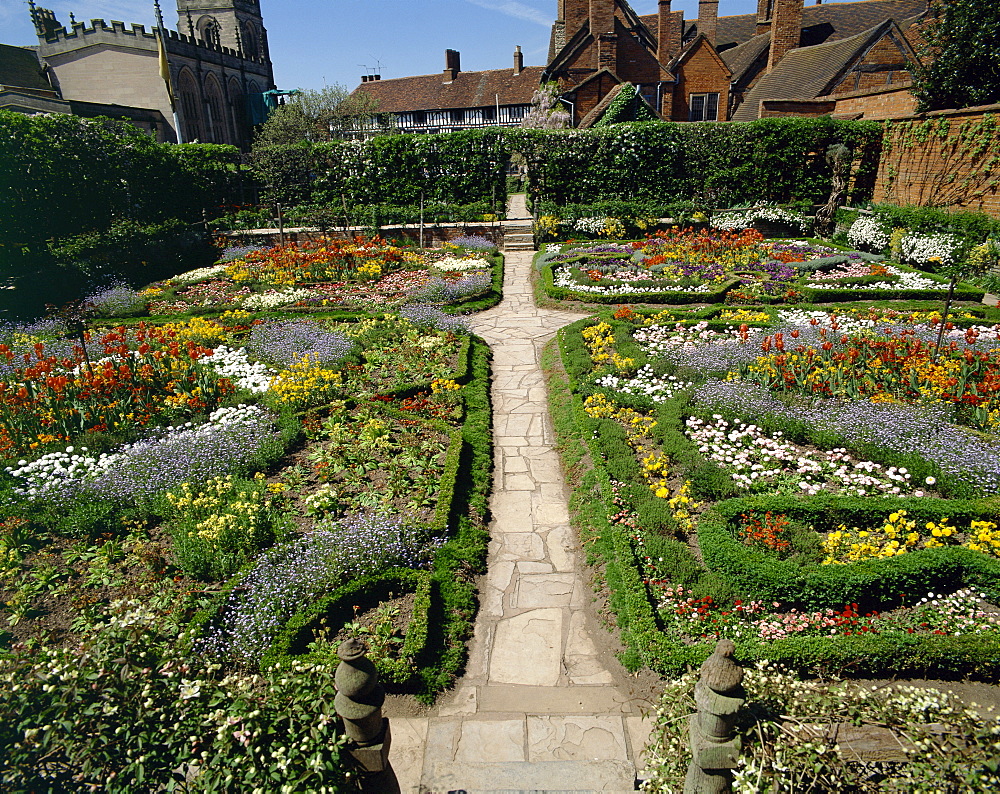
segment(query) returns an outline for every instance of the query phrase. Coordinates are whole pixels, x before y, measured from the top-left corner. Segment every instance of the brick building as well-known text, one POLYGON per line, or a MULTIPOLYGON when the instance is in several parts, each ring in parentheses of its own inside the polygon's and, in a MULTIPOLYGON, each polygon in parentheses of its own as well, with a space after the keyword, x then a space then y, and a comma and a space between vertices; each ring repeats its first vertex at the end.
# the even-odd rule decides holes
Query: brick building
MULTIPOLYGON (((182 140, 233 144, 248 148, 252 127, 248 104, 254 100, 263 103, 262 93, 274 88, 273 73, 259 0, 177 0, 178 25, 185 33, 162 28, 182 140)), ((39 42, 36 52, 46 84, 76 115, 104 115, 126 119, 152 132, 159 140, 172 141, 178 138, 170 98, 160 72, 157 32, 141 25, 95 19, 88 25, 72 19, 65 27, 50 9, 37 7, 33 1, 29 3, 39 42)))
POLYGON ((525 67, 519 46, 514 51, 512 68, 469 72, 462 71, 460 53, 450 49, 445 51, 444 73, 382 80, 379 75, 366 76, 353 94, 364 94, 377 100, 376 110, 380 114, 393 114, 398 131, 406 133, 437 133, 492 126, 518 126, 530 110, 532 96, 539 87, 542 67, 525 67))

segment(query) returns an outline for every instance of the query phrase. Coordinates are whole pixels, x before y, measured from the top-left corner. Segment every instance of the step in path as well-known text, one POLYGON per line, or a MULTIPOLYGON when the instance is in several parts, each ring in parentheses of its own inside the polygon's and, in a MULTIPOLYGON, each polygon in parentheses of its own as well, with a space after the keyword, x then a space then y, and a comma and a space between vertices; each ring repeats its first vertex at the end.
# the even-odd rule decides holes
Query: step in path
POLYGON ((416 794, 456 792, 633 792, 639 757, 650 730, 638 704, 618 682, 623 673, 612 653, 600 650, 606 631, 592 614, 592 596, 576 537, 570 525, 566 490, 546 401, 546 388, 540 365, 541 350, 559 328, 586 315, 536 308, 529 283, 533 252, 507 251, 503 303, 470 319, 472 329, 492 346, 495 467, 488 572, 480 586, 480 606, 466 674, 427 718, 391 717, 393 786, 378 788, 416 794))

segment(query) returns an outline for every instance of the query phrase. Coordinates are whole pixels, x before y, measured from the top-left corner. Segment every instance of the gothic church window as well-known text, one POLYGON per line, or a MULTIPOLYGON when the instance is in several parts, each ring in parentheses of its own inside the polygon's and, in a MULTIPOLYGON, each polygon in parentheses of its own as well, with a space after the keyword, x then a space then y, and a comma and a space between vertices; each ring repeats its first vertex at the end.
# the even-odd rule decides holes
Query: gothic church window
POLYGON ((199 140, 203 139, 200 108, 201 104, 200 95, 196 81, 190 71, 185 69, 181 71, 178 81, 178 92, 183 119, 185 133, 183 138, 187 141, 199 140))
POLYGON ((217 47, 221 46, 221 27, 217 20, 209 16, 205 16, 198 20, 197 26, 198 34, 202 41, 211 46, 217 47))

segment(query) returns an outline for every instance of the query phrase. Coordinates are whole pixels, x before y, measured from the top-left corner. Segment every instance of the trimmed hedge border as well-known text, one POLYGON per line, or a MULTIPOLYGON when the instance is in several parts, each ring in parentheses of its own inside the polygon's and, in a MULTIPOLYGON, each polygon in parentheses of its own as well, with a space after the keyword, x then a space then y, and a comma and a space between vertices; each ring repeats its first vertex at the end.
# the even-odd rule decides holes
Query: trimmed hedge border
MULTIPOLYGON (((816 514, 828 522, 857 522, 857 516, 903 509, 923 517, 994 516, 1000 514, 999 500, 870 500, 842 497, 801 501, 786 497, 749 497, 718 502, 703 515, 697 532, 708 569, 757 596, 807 606, 871 602, 879 596, 898 601, 900 593, 916 597, 943 584, 972 584, 991 594, 1000 593, 1000 562, 973 551, 954 547, 916 551, 890 559, 802 569, 792 563, 741 546, 728 529, 728 521, 749 509, 779 509, 795 515, 816 514)), ((680 644, 662 631, 630 537, 620 525, 609 523, 613 496, 608 468, 615 453, 595 431, 600 423, 586 415, 578 389, 589 370, 579 331, 608 317, 583 319, 559 331, 558 341, 567 376, 549 375, 550 406, 561 447, 579 443, 589 452, 590 470, 573 492, 576 520, 595 542, 590 545, 591 560, 603 564, 611 603, 626 649, 620 657, 632 671, 645 665, 664 676, 676 676, 704 661, 714 649, 714 643, 680 644)), ((875 676, 890 673, 916 676, 992 678, 1000 674, 1000 637, 921 635, 858 635, 827 637, 792 637, 769 643, 737 641, 737 657, 746 662, 768 659, 801 671, 875 676)))
POLYGON ((919 523, 946 518, 965 520, 998 516, 996 502, 933 499, 929 497, 902 499, 863 498, 830 496, 799 500, 788 497, 750 497, 721 501, 701 515, 697 536, 706 567, 723 575, 750 597, 810 609, 837 607, 856 602, 864 612, 882 605, 899 603, 901 595, 915 600, 928 592, 960 586, 975 586, 994 598, 1000 596, 1000 560, 962 547, 948 547, 910 551, 895 557, 840 564, 804 566, 746 546, 731 533, 731 522, 744 512, 776 511, 811 524, 820 523, 832 529, 841 523, 868 526, 879 524, 888 514, 902 509, 919 523))

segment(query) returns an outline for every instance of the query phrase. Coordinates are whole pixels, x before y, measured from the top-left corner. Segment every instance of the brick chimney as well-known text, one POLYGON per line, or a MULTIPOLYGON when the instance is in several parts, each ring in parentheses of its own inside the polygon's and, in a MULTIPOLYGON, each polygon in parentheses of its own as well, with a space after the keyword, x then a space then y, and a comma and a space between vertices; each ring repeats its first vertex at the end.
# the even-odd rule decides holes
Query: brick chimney
POLYGON ((598 45, 598 69, 607 68, 614 71, 617 65, 617 35, 615 31, 615 0, 590 0, 590 30, 598 45))
POLYGON ((775 0, 758 0, 757 22, 755 32, 756 35, 769 32, 771 27, 772 8, 775 0))
POLYGON ((771 25, 771 41, 767 68, 767 72, 771 71, 778 62, 790 51, 798 47, 801 39, 801 31, 803 0, 773 0, 773 5, 771 25))
POLYGON ((524 61, 523 54, 519 45, 515 47, 514 57, 513 74, 516 76, 522 72, 524 67, 524 61))
POLYGON ((699 13, 697 25, 699 33, 704 35, 713 46, 716 44, 717 29, 718 23, 718 8, 719 4, 718 0, 699 0, 699 13))
POLYGON ((671 0, 659 0, 658 7, 657 31, 658 39, 657 60, 662 64, 667 64, 680 48, 681 32, 674 23, 671 8, 671 0))
POLYGON ((452 49, 445 49, 446 66, 443 75, 443 83, 451 83, 461 71, 460 64, 460 52, 452 49))
POLYGON ((576 33, 588 18, 589 14, 589 0, 560 0, 560 18, 564 21, 567 41, 576 33))

